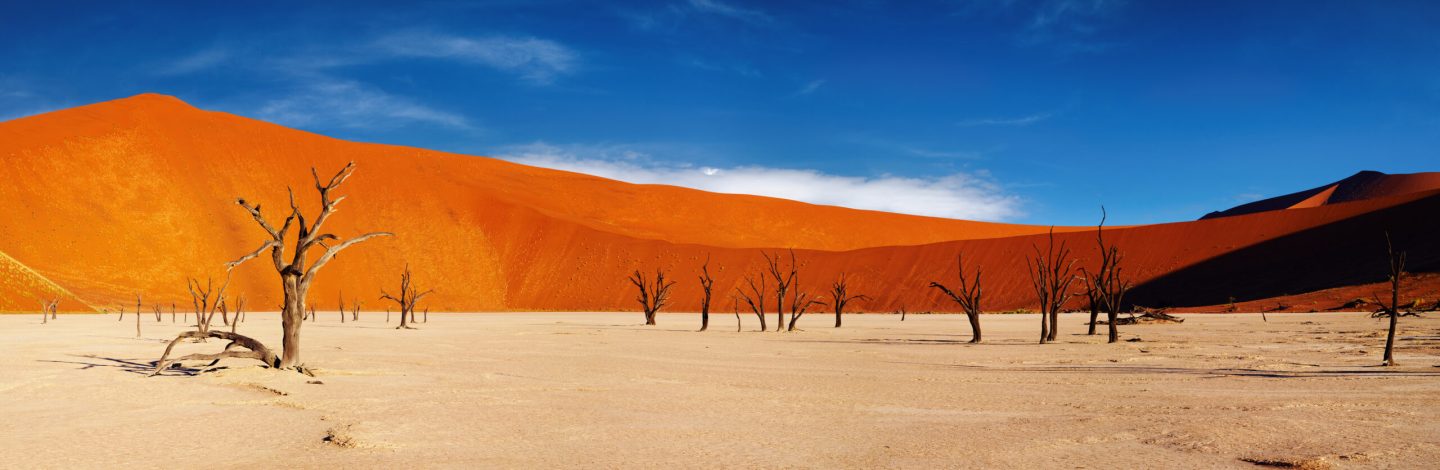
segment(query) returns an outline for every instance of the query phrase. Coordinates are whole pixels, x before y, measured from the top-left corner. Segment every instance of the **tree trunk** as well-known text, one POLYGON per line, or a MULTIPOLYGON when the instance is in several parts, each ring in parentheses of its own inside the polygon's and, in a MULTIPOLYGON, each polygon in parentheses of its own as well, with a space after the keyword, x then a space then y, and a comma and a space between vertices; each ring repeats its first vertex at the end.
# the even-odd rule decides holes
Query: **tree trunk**
POLYGON ((709 306, 707 301, 705 305, 702 306, 702 326, 699 331, 703 332, 708 328, 709 314, 709 306))
POLYGON ((1059 312, 1058 310, 1050 312, 1050 325, 1048 334, 1047 339, 1050 343, 1056 341, 1058 326, 1058 318, 1059 312))
POLYGON ((1108 334, 1109 334, 1108 341, 1110 343, 1118 342, 1118 328, 1117 324, 1118 316, 1118 312, 1107 312, 1108 334))
POLYGON ((968 320, 972 329, 972 339, 969 343, 980 343, 982 338, 979 317, 979 313, 967 313, 968 320))
POLYGON ((1094 306, 1090 306, 1090 318, 1087 335, 1096 335, 1096 323, 1098 319, 1099 309, 1094 306))
POLYGON ((1049 331, 1050 327, 1048 322, 1049 318, 1047 312, 1042 311, 1039 315, 1041 320, 1041 329, 1039 343, 1042 344, 1046 344, 1049 336, 1049 331))
POLYGON ((304 302, 309 285, 302 284, 298 273, 294 274, 284 273, 282 277, 282 287, 284 291, 284 311, 281 311, 283 336, 282 343, 282 355, 279 368, 290 369, 300 365, 300 332, 306 313, 304 302))
POLYGON ((1387 366, 1394 366, 1393 351, 1394 340, 1398 321, 1398 313, 1392 312, 1389 316, 1389 326, 1382 365, 1387 366))

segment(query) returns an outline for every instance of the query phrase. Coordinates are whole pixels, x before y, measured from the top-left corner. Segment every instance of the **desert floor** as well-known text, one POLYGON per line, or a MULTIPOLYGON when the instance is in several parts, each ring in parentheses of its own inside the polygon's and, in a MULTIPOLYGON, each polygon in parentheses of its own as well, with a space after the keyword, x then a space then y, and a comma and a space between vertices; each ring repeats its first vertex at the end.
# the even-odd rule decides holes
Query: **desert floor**
MULTIPOLYGON (((1122 326, 1122 343, 1105 345, 1103 336, 1084 336, 1081 315, 1063 315, 1060 344, 1036 345, 1036 315, 985 315, 985 344, 972 345, 963 315, 846 315, 844 328, 832 329, 833 316, 811 314, 801 321, 804 332, 755 332, 753 315, 738 334, 734 315, 714 316, 709 332, 697 333, 698 315, 662 314, 658 326, 643 327, 640 314, 437 314, 416 330, 396 331, 374 312, 342 325, 332 311, 304 327, 304 358, 318 377, 262 369, 254 361, 228 360, 212 371, 176 370, 148 379, 149 366, 181 326, 147 316, 136 339, 133 316, 65 315, 43 326, 36 315, 6 315, 0 324, 0 467, 605 467, 858 467, 1203 468, 1254 467, 1245 458, 1343 467, 1433 467, 1440 459, 1440 315, 1402 319, 1397 367, 1379 368, 1385 323, 1354 313, 1192 315, 1183 324, 1122 326)), ((238 329, 278 348, 279 326, 275 314, 256 314, 238 329)), ((217 352, 223 342, 177 346, 179 352, 217 352)))

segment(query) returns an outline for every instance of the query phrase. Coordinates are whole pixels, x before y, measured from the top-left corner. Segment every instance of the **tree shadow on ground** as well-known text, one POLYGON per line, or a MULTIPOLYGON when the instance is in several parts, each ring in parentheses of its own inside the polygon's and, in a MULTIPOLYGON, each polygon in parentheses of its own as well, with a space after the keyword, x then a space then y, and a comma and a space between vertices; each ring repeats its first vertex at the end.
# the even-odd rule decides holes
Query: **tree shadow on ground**
MULTIPOLYGON (((76 360, 72 361, 58 360, 38 360, 38 362, 79 365, 78 370, 87 370, 95 368, 99 368, 119 370, 123 372, 149 376, 154 370, 158 361, 137 362, 133 360, 91 355, 76 355, 72 354, 71 357, 95 360, 87 361, 76 360)), ((212 367, 187 368, 178 364, 173 364, 165 372, 169 373, 173 372, 185 376, 196 376, 206 372, 211 372, 228 368, 222 366, 212 367)))

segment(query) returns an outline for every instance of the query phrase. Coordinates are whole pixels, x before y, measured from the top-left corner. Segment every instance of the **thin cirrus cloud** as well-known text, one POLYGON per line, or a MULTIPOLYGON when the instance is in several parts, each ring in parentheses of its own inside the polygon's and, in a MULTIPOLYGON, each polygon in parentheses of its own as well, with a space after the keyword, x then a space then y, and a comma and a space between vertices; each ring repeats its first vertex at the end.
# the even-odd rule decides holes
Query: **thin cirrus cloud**
POLYGON ((389 92, 377 86, 342 76, 344 67, 415 58, 442 60, 478 65, 516 76, 532 85, 549 85, 559 76, 574 72, 579 55, 559 42, 531 37, 493 36, 474 38, 430 32, 410 31, 383 36, 358 47, 319 48, 322 52, 278 57, 265 57, 218 45, 185 56, 154 68, 157 75, 188 75, 231 65, 243 65, 245 70, 262 71, 268 79, 279 79, 283 84, 278 96, 257 102, 250 100, 230 102, 237 111, 290 126, 310 128, 377 129, 393 128, 408 124, 430 124, 455 129, 476 129, 464 114, 431 107, 411 98, 389 92))
POLYGON ((254 112, 257 118, 296 127, 327 127, 351 129, 377 129, 397 126, 403 123, 423 123, 458 129, 472 129, 473 127, 465 116, 428 107, 401 96, 394 95, 359 82, 327 77, 313 77, 310 81, 282 97, 262 102, 254 112))
POLYGON ((869 177, 835 175, 808 169, 790 169, 748 165, 724 168, 657 162, 646 153, 623 145, 559 145, 537 142, 507 148, 497 157, 518 163, 586 174, 640 184, 665 184, 721 193, 759 195, 825 205, 919 215, 974 220, 999 221, 1012 220, 1022 215, 1020 198, 1007 193, 984 172, 958 173, 932 177, 905 177, 888 175, 869 177))
POLYGON ((1051 112, 1044 112, 1013 118, 987 118, 964 120, 955 124, 962 127, 989 126, 1001 126, 1024 127, 1044 121, 1054 117, 1055 113, 1051 112))
POLYGON ((738 7, 719 0, 688 0, 688 6, 697 12, 712 14, 730 18, 752 24, 766 24, 773 21, 773 17, 763 11, 738 7))
POLYGON ((495 36, 479 38, 472 38, 432 33, 407 32, 390 35, 376 42, 378 48, 391 57, 446 59, 481 65, 515 74, 535 84, 551 84, 556 77, 573 72, 578 62, 578 55, 568 47, 552 40, 528 37, 495 36))

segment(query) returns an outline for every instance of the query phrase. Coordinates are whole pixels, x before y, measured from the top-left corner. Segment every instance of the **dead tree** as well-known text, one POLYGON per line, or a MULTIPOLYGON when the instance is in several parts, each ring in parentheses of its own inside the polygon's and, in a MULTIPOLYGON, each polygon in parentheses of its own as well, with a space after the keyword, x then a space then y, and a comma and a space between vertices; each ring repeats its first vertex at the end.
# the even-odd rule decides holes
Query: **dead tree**
POLYGON ((351 320, 358 322, 361 309, 363 302, 357 299, 353 307, 351 316, 351 320))
POLYGON ((743 331, 743 328, 740 315, 738 309, 738 299, 732 296, 732 305, 733 311, 737 321, 737 332, 743 331))
POLYGON ((637 301, 641 304, 645 319, 645 325, 655 325, 657 312, 667 303, 670 288, 674 285, 673 281, 666 282, 663 269, 657 269, 653 283, 647 278, 643 276, 639 270, 635 271, 628 280, 638 289, 637 301))
POLYGON ((424 310, 423 319, 424 317, 423 323, 427 323, 428 325, 428 312, 429 308, 427 306, 424 310))
POLYGON ((400 309, 400 325, 395 329, 414 329, 406 318, 413 318, 413 312, 418 302, 434 290, 427 290, 422 292, 412 284, 412 274, 407 264, 401 276, 401 285, 397 295, 392 295, 382 289, 381 300, 389 300, 395 302, 400 309))
MULTIPOLYGON (((321 205, 319 216, 309 225, 290 190, 290 212, 278 230, 262 215, 260 204, 252 204, 241 198, 236 201, 268 235, 268 239, 253 251, 227 264, 226 283, 235 267, 268 251, 279 278, 284 300, 281 311, 282 329, 282 352, 278 360, 258 341, 238 335, 221 332, 187 332, 176 338, 206 336, 231 340, 224 352, 212 356, 216 359, 227 357, 241 357, 259 359, 269 366, 306 372, 300 362, 300 332, 309 288, 320 270, 344 250, 356 244, 375 237, 394 235, 387 232, 372 232, 342 241, 335 235, 324 231, 324 226, 345 196, 332 199, 332 192, 354 173, 355 163, 350 162, 327 182, 322 183, 316 171, 312 167, 312 175, 321 205), (286 243, 292 228, 299 228, 293 240, 294 247, 290 261, 285 262, 286 243), (316 246, 324 250, 312 263, 309 256, 316 246), (230 350, 236 345, 250 350, 243 352, 230 350)), ((202 359, 193 355, 176 360, 202 359)), ((156 372, 166 361, 163 355, 156 372)))
POLYGON ((142 303, 140 294, 137 294, 137 300, 136 321, 136 338, 142 337, 141 328, 142 303))
POLYGON ((1081 268, 1081 275, 1078 277, 1084 285, 1084 290, 1083 294, 1087 300, 1087 308, 1089 312, 1089 319, 1087 331, 1087 335, 1095 335, 1098 316, 1101 309, 1099 296, 1095 280, 1090 276, 1081 268))
POLYGON ((1054 234, 1052 226, 1048 237, 1047 250, 1042 253, 1038 246, 1031 245, 1034 251, 1034 258, 1026 260, 1027 268, 1031 276, 1031 281, 1039 302, 1041 323, 1040 344, 1055 341, 1058 328, 1058 314, 1069 295, 1069 286, 1074 279, 1073 268, 1076 261, 1070 258, 1070 251, 1063 241, 1057 249, 1054 243, 1054 234))
POLYGON ((58 319, 57 315, 58 305, 61 299, 55 298, 48 301, 42 300, 41 301, 42 308, 40 313, 42 318, 42 324, 47 324, 50 319, 58 319))
POLYGON ((838 328, 842 326, 842 315, 847 304, 852 301, 858 301, 869 300, 868 296, 862 294, 852 295, 848 294, 848 280, 845 273, 841 273, 839 279, 832 284, 831 292, 832 300, 831 307, 832 305, 835 315, 835 323, 834 327, 838 328))
POLYGON ((799 319, 812 307, 816 305, 826 305, 824 301, 812 297, 809 293, 801 291, 797 285, 795 288, 795 295, 792 295, 790 320, 786 331, 795 331, 799 319))
POLYGON ((209 331, 215 312, 224 310, 223 300, 229 283, 228 273, 226 279, 219 288, 217 293, 211 278, 207 278, 207 282, 202 286, 197 280, 192 278, 187 280, 187 287, 192 297, 192 302, 197 318, 195 326, 197 332, 201 335, 196 338, 203 342, 209 331))
POLYGON ((345 304, 343 298, 343 291, 338 293, 338 304, 337 311, 341 324, 345 323, 346 319, 346 313, 345 304))
POLYGON ((953 291, 944 285, 934 281, 930 282, 930 287, 938 289, 960 306, 966 315, 972 329, 972 338, 969 343, 980 343, 982 338, 979 317, 981 310, 982 289, 981 284, 982 271, 976 267, 973 282, 965 275, 963 255, 957 255, 957 268, 959 280, 959 293, 953 291))
POLYGON ((159 304, 155 304, 153 307, 153 312, 155 319, 157 323, 162 321, 163 315, 163 307, 159 304))
POLYGON ((780 254, 776 253, 772 255, 762 252, 762 256, 765 260, 769 272, 775 284, 777 324, 777 332, 784 331, 785 322, 784 313, 787 293, 793 285, 798 274, 794 250, 792 248, 789 252, 790 258, 790 265, 787 272, 781 269, 780 262, 780 254))
POLYGON ((1383 357, 1382 366, 1395 366, 1393 349, 1398 322, 1398 318, 1404 316, 1418 316, 1418 312, 1411 308, 1405 308, 1403 312, 1399 303, 1399 294, 1407 257, 1407 253, 1403 251, 1396 253, 1391 242, 1388 232, 1385 232, 1389 269, 1388 278, 1391 289, 1390 302, 1387 304, 1381 300, 1378 294, 1374 295, 1375 303, 1381 307, 1372 313, 1373 318, 1388 318, 1388 330, 1383 357))
POLYGON ((699 331, 704 332, 708 327, 709 314, 714 280, 708 271, 709 257, 707 256, 706 262, 702 265, 702 269, 698 279, 703 292, 701 313, 702 325, 699 331))
POLYGON ((767 331, 767 326, 765 316, 765 299, 767 291, 764 274, 762 271, 757 278, 746 275, 744 278, 750 290, 748 294, 739 288, 736 288, 736 293, 740 299, 744 300, 752 311, 757 317, 760 324, 761 332, 767 331))
POLYGON ((1106 244, 1103 239, 1103 225, 1108 215, 1102 205, 1102 218, 1097 227, 1097 241, 1101 255, 1100 265, 1098 271, 1091 274, 1081 270, 1084 276, 1091 279, 1101 308, 1105 311, 1107 318, 1107 325, 1109 332, 1108 343, 1118 342, 1118 315, 1123 308, 1124 297, 1130 288, 1130 281, 1124 278, 1123 269, 1120 265, 1123 258, 1117 246, 1106 244))
POLYGON ((315 306, 313 302, 308 304, 308 315, 311 322, 316 321, 318 318, 316 313, 315 306))

